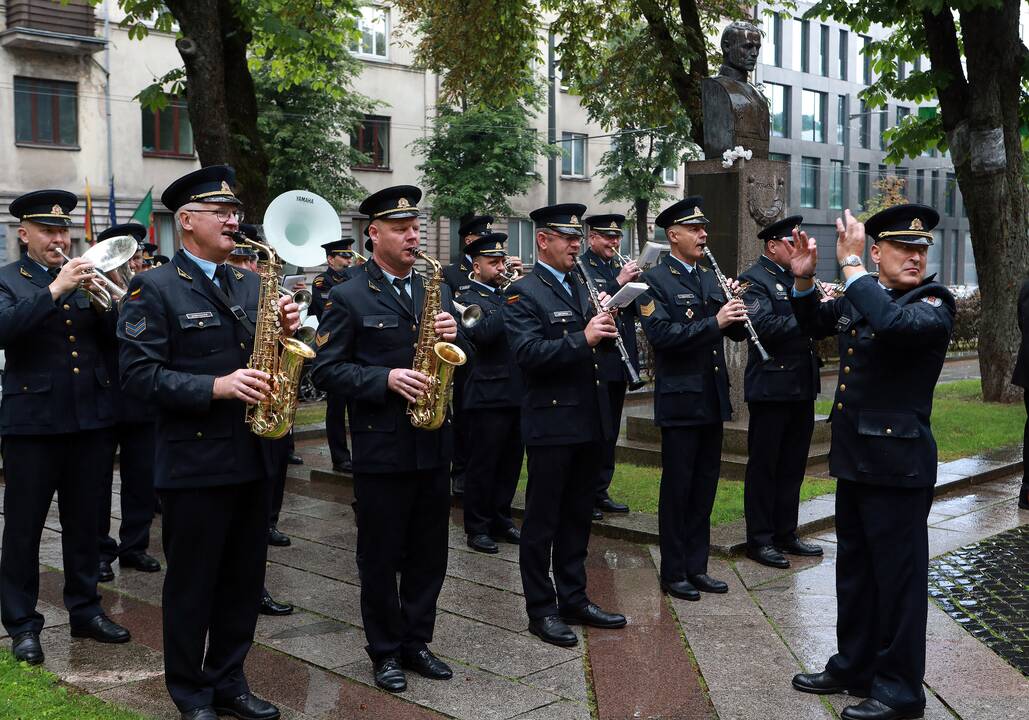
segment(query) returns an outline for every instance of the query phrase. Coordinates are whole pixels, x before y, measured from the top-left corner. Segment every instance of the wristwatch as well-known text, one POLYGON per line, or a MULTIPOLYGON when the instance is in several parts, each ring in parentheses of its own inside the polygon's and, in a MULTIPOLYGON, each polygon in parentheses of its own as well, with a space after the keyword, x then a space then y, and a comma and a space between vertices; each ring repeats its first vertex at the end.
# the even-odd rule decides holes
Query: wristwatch
POLYGON ((862 258, 856 255, 852 254, 845 257, 840 263, 841 269, 845 267, 854 267, 861 266, 863 263, 862 258))

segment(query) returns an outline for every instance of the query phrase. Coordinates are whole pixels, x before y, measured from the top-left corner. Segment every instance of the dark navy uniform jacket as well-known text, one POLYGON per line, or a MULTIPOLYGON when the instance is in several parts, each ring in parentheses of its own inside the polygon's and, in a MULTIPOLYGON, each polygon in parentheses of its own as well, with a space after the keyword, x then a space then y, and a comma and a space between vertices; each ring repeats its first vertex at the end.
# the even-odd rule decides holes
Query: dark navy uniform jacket
POLYGON ((333 287, 345 281, 350 277, 347 273, 349 267, 340 272, 338 272, 329 267, 325 272, 316 275, 312 283, 312 300, 309 312, 321 320, 329 295, 333 287))
MULTIPOLYGON (((214 286, 201 269, 180 250, 169 263, 133 277, 118 322, 121 380, 128 398, 157 406, 155 486, 160 489, 195 488, 240 484, 264 478, 258 439, 245 423, 245 404, 239 400, 212 400, 214 380, 246 366, 253 351, 253 338, 216 296, 214 286)), ((227 266, 226 283, 221 287, 232 303, 242 308, 252 322, 256 322, 260 278, 254 273, 227 266)))
MULTIPOLYGON (((393 368, 412 368, 425 294, 424 284, 418 272, 410 277, 414 312, 405 305, 378 265, 372 259, 363 266, 363 273, 336 287, 329 293, 331 302, 320 322, 316 342, 317 355, 312 366, 312 377, 318 387, 346 397, 353 445, 353 465, 357 473, 397 473, 436 468, 449 463, 452 456, 452 430, 449 416, 440 430, 430 431, 413 428, 406 413, 409 402, 388 388, 388 374, 393 368)), ((454 313, 449 287, 441 283, 441 306, 443 311, 454 313)), ((458 344, 470 355, 470 347, 464 339, 459 325, 458 344)))
POLYGON ((483 310, 483 317, 479 322, 464 331, 476 349, 476 361, 469 373, 463 390, 463 409, 514 408, 521 407, 523 388, 522 374, 510 346, 504 322, 504 296, 498 292, 492 292, 480 284, 473 282, 471 288, 456 299, 465 306, 477 305, 483 310))
POLYGON ((549 270, 537 264, 532 272, 508 287, 504 308, 506 328, 516 361, 522 370, 525 383, 521 417, 523 441, 528 445, 559 445, 610 440, 614 435, 606 382, 601 381, 599 367, 601 353, 613 352, 600 347, 592 348, 586 342, 584 327, 594 314, 581 278, 575 270, 569 272, 569 283, 576 296, 569 295, 549 270))
POLYGON ((459 261, 451 264, 444 267, 443 272, 444 281, 450 288, 452 296, 456 297, 462 294, 471 288, 473 284, 469 277, 472 267, 466 255, 462 252, 459 261))
POLYGON ((1029 279, 1026 279, 1021 286, 1018 298, 1017 309, 1017 318, 1018 326, 1021 332, 1021 341, 1013 374, 1012 383, 1025 388, 1029 383, 1029 279))
MULTIPOLYGON (((589 248, 583 254, 584 262, 598 292, 605 292, 612 297, 621 287, 616 279, 622 266, 615 258, 609 262, 603 259, 589 248)), ((635 304, 620 310, 616 319, 620 334, 630 360, 638 372, 638 362, 637 341, 635 329, 635 304)), ((601 370, 602 380, 617 382, 629 382, 628 372, 616 348, 614 352, 604 353, 602 357, 601 370)))
POLYGON ((743 323, 735 323, 722 330, 717 325, 716 314, 727 301, 713 272, 699 263, 691 273, 676 259, 667 255, 655 266, 644 273, 643 279, 650 288, 637 302, 644 331, 654 350, 655 360, 655 423, 661 427, 688 426, 728 421, 732 413, 724 353, 723 334, 735 340, 747 338, 743 323))
POLYGON ((739 276, 740 282, 749 281, 751 285, 743 296, 750 319, 763 345, 772 359, 763 363, 752 343, 748 343, 748 360, 745 372, 744 395, 746 402, 776 402, 813 401, 820 391, 819 362, 812 338, 801 329, 794 315, 790 297, 794 282, 792 274, 763 255, 755 264, 739 276))
POLYGON ((114 344, 114 325, 118 315, 114 311, 103 313, 95 309, 84 291, 78 288, 54 301, 47 287, 53 280, 44 268, 25 255, 19 260, 0 268, 0 345, 6 354, 2 402, 0 406, 0 435, 58 434, 111 427, 115 421, 114 379, 105 358, 114 344))
POLYGON ((918 287, 894 299, 870 274, 853 282, 842 298, 821 304, 815 293, 791 300, 800 326, 813 335, 834 331, 839 334, 840 372, 830 417, 831 427, 830 473, 837 478, 876 485, 902 487, 933 487, 937 470, 937 450, 930 426, 933 393, 943 365, 955 317, 955 302, 949 291, 930 276, 918 287))

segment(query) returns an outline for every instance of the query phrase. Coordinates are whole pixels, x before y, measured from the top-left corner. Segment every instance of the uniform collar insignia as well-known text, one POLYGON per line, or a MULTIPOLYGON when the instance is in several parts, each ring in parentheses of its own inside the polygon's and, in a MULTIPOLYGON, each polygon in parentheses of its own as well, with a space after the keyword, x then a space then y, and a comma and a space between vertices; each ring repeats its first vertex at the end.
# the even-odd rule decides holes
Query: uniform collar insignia
POLYGON ((368 285, 371 290, 376 293, 381 292, 380 288, 371 280, 369 280, 368 285))
POLYGON ((591 257, 589 261, 592 266, 597 267, 597 265, 596 261, 592 258, 591 257))
POLYGON ((187 280, 192 281, 192 277, 188 274, 180 267, 176 266, 177 271, 179 276, 187 280))
POLYGON ((233 267, 232 272, 236 280, 239 280, 243 279, 244 275, 238 270, 234 268, 233 267))
POLYGON ((671 265, 667 265, 670 272, 674 275, 681 275, 681 273, 678 269, 671 265))
POLYGON ((27 278, 33 278, 32 274, 27 271, 24 267, 19 267, 19 271, 21 275, 27 278))

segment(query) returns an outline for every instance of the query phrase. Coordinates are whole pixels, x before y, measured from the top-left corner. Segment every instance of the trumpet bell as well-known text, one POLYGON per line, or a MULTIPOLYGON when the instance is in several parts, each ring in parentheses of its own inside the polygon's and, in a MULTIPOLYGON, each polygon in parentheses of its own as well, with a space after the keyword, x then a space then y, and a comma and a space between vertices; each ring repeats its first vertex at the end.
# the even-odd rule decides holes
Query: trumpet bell
POLYGON ((466 306, 454 301, 452 304, 458 312, 460 316, 459 320, 464 327, 468 328, 473 326, 483 318, 483 312, 480 306, 472 304, 466 306))
POLYGON ((292 190, 281 194, 271 201, 265 213, 263 227, 266 239, 273 249, 285 262, 301 267, 321 265, 325 260, 325 252, 321 245, 342 238, 342 227, 337 213, 327 201, 319 195, 303 190, 292 190))
POLYGON ((98 271, 106 273, 116 269, 130 260, 138 249, 138 244, 135 238, 129 235, 112 237, 97 243, 85 251, 81 257, 91 262, 98 271))

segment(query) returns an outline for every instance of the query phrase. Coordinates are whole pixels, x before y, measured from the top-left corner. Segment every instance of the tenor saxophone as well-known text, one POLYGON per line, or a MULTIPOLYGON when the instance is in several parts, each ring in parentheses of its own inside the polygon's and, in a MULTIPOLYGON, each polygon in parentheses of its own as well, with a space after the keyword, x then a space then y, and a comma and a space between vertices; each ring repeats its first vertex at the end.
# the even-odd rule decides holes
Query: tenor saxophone
POLYGON ((281 324, 279 316, 280 277, 281 261, 271 247, 252 240, 252 246, 266 253, 268 259, 257 261, 260 285, 253 353, 248 363, 248 368, 263 371, 270 376, 271 393, 257 405, 247 405, 246 422, 254 434, 264 438, 277 439, 287 434, 294 422, 297 407, 299 382, 304 361, 315 357, 314 349, 295 338, 281 338, 281 324))
POLYGON ((420 429, 435 430, 443 425, 451 398, 454 368, 465 364, 467 358, 463 350, 455 344, 441 340, 435 330, 435 318, 441 311, 441 299, 442 267, 438 261, 421 251, 415 251, 416 255, 426 261, 433 270, 425 283, 425 300, 420 322, 420 329, 412 368, 428 377, 428 389, 417 400, 408 404, 407 413, 413 426, 420 429))

